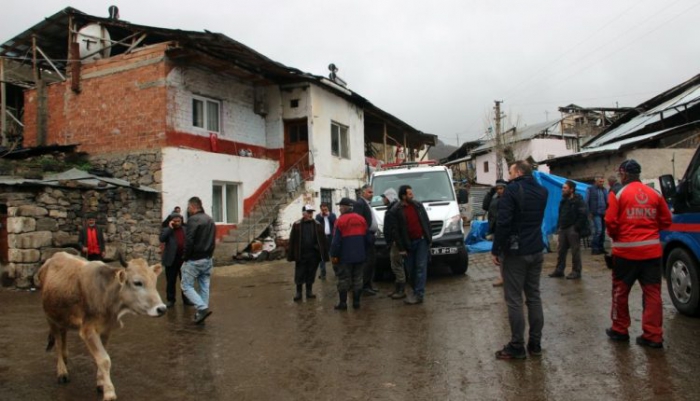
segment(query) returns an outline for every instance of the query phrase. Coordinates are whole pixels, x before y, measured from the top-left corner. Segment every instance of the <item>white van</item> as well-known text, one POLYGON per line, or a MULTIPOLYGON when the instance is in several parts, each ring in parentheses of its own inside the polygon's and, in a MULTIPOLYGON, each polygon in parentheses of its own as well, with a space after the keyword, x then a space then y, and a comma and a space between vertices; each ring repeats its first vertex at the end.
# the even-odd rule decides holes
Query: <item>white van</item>
POLYGON ((379 226, 376 243, 378 264, 389 260, 389 252, 383 237, 383 225, 386 208, 383 203, 381 196, 387 189, 392 188, 398 193, 399 187, 403 185, 410 185, 414 194, 414 200, 422 202, 428 214, 432 231, 431 264, 446 262, 450 267, 453 274, 464 274, 468 268, 468 255, 464 242, 464 232, 460 213, 452 180, 451 170, 444 166, 429 165, 436 162, 409 162, 396 165, 385 166, 371 174, 371 182, 374 192, 374 196, 371 203, 377 216, 379 226))

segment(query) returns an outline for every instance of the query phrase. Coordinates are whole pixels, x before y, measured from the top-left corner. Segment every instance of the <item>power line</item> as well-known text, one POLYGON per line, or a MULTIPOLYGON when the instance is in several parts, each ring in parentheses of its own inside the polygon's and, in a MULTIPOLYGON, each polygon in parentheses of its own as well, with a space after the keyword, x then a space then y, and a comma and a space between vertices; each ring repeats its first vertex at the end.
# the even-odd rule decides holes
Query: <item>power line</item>
MULTIPOLYGON (((638 27, 654 18, 658 17, 659 13, 669 9, 678 3, 683 0, 674 0, 671 4, 663 6, 657 9, 648 17, 627 29, 617 37, 615 42, 609 41, 586 53, 572 62, 567 63, 566 65, 573 65, 588 58, 604 48, 612 45, 615 43, 619 43, 619 37, 628 35, 638 27)), ((510 99, 517 98, 532 91, 531 87, 533 86, 532 83, 526 86, 527 90, 521 90, 511 94, 510 99)), ((564 69, 561 70, 541 79, 534 83, 538 83, 544 79, 551 78, 563 72, 564 69)), ((642 37, 646 36, 650 31, 632 39, 631 43, 642 37)), ((666 24, 665 22, 660 25, 666 24)), ((689 8, 695 7, 693 6, 689 8)))

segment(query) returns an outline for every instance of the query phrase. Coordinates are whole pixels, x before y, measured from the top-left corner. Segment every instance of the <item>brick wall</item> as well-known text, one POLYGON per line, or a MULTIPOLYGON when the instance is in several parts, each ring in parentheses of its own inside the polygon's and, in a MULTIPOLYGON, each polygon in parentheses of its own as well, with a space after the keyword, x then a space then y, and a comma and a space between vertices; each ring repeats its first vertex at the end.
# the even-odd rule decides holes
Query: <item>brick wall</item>
MULTIPOLYGON (((81 73, 81 93, 75 93, 70 88, 70 80, 48 86, 47 91, 48 101, 47 144, 64 144, 81 143, 79 150, 91 153, 104 153, 142 149, 161 148, 165 139, 166 107, 167 95, 165 77, 169 68, 164 60, 165 43, 143 48, 128 55, 122 55, 83 65, 81 73)), ((28 90, 25 94, 25 146, 35 146, 37 142, 37 90, 28 90)))

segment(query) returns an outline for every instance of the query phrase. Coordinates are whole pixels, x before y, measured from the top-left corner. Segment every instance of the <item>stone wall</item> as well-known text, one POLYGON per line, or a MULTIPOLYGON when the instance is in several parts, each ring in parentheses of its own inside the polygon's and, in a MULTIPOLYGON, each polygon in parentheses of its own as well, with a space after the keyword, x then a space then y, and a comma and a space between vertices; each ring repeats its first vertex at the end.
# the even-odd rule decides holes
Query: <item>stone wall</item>
POLYGON ((116 153, 96 155, 91 155, 90 160, 91 164, 95 167, 110 173, 116 178, 128 181, 134 185, 142 185, 161 190, 162 180, 161 166, 162 154, 160 150, 146 150, 144 151, 134 151, 126 153, 116 153))
POLYGON ((28 288, 34 285, 34 276, 41 264, 56 252, 63 251, 77 254, 78 234, 88 212, 98 212, 97 224, 104 230, 106 245, 106 258, 114 261, 117 257, 117 251, 121 251, 127 260, 142 256, 154 264, 159 258, 160 211, 161 207, 159 194, 145 193, 132 188, 96 189, 73 188, 0 186, 0 205, 7 207, 8 265, 0 265, 0 271, 5 283, 9 282, 20 288, 28 288))

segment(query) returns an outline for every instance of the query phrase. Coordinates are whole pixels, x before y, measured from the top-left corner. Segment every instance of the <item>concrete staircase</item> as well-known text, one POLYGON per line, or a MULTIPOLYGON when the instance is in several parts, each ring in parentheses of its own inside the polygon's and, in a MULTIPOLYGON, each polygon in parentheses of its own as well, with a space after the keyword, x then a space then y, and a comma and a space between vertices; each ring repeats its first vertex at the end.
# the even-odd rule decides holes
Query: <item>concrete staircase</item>
POLYGON ((230 230, 228 234, 217 244, 214 255, 214 264, 218 266, 231 264, 238 253, 243 251, 270 226, 275 222, 281 209, 287 206, 297 198, 305 188, 305 183, 313 178, 312 173, 306 168, 300 168, 304 165, 300 161, 270 183, 258 200, 251 211, 235 229, 230 230))

